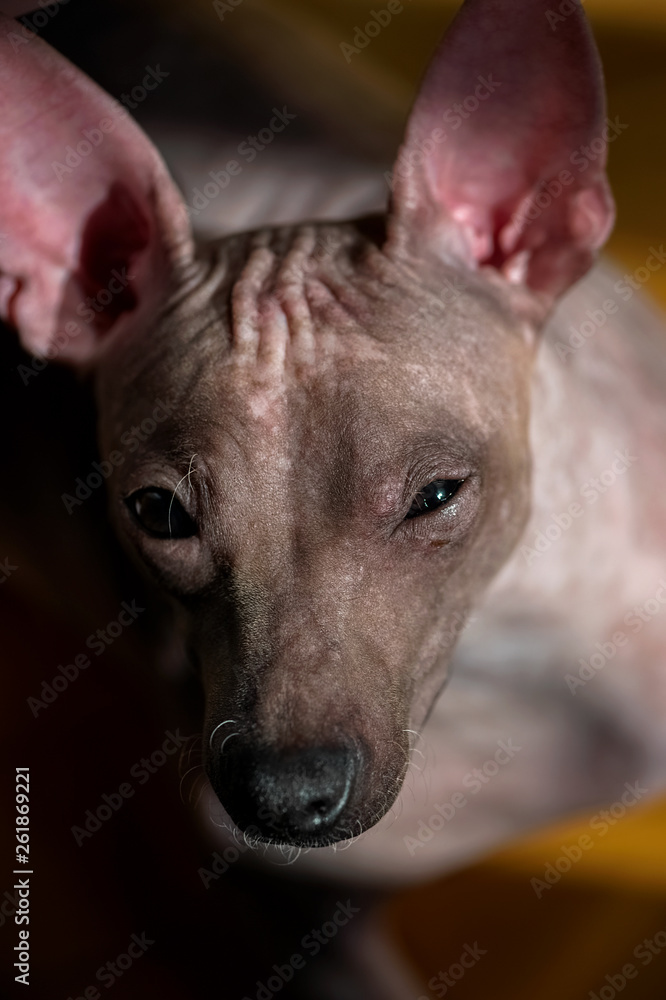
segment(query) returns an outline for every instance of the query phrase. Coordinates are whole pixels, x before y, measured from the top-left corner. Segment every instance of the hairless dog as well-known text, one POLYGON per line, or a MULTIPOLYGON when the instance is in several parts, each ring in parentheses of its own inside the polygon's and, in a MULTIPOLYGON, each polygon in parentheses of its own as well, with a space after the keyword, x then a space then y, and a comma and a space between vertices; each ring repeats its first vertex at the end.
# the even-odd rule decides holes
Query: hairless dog
MULTIPOLYGON (((592 265, 613 224, 613 203, 604 171, 606 146, 623 124, 607 117, 598 55, 580 3, 552 25, 546 0, 466 0, 434 57, 413 108, 394 167, 387 213, 344 222, 302 222, 203 241, 194 239, 185 203, 157 151, 121 106, 37 37, 23 45, 12 20, 2 18, 0 45, 0 317, 17 330, 26 351, 74 366, 94 381, 111 519, 123 544, 170 600, 205 692, 205 769, 226 823, 259 842, 298 849, 354 841, 346 852, 310 851, 299 864, 384 880, 440 871, 554 816, 625 794, 653 795, 665 785, 666 687, 664 627, 657 615, 666 601, 665 467, 666 355, 662 324, 610 268, 592 265), (157 429, 128 450, 125 435, 158 407, 157 429), (424 783, 408 763, 424 751, 424 783), (456 647, 457 673, 443 695, 456 647)), ((663 248, 649 248, 650 260, 663 263, 663 248)))

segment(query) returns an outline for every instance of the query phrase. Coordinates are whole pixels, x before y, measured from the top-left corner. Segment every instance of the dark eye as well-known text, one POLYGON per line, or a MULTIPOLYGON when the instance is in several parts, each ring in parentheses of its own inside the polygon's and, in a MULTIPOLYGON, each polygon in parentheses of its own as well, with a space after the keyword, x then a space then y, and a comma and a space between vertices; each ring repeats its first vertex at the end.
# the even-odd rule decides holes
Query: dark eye
POLYGON ((404 519, 411 519, 433 511, 445 505, 456 493, 465 480, 434 480, 417 493, 408 512, 404 519))
POLYGON ((197 525, 183 507, 172 491, 154 487, 139 490, 127 497, 125 501, 137 522, 147 533, 157 538, 187 538, 197 533, 197 525))

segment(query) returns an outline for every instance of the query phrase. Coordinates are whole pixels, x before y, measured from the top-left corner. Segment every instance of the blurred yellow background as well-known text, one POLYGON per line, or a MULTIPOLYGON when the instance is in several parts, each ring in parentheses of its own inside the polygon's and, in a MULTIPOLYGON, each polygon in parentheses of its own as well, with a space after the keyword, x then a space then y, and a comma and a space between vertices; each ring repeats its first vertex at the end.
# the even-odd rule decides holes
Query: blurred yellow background
MULTIPOLYGON (((390 162, 421 76, 440 37, 459 4, 459 0, 404 0, 402 12, 364 50, 345 61, 340 45, 352 41, 356 26, 363 26, 370 18, 373 4, 364 0, 244 0, 237 10, 223 16, 223 37, 238 59, 275 91, 324 123, 349 145, 382 163, 390 162)), ((610 175, 618 206, 618 222, 608 250, 619 262, 635 268, 643 263, 651 243, 664 237, 663 181, 666 169, 666 146, 660 122, 666 94, 666 2, 662 0, 585 0, 584 6, 593 24, 607 78, 609 115, 618 116, 630 126, 620 142, 610 148, 610 175)), ((204 41, 211 37, 209 0, 200 0, 186 11, 204 41)), ((651 282, 649 291, 658 298, 666 295, 666 276, 658 274, 651 282)), ((552 0, 550 7, 555 13, 566 0, 552 0)), ((164 0, 152 0, 163 11, 164 0)), ((379 0, 373 8, 386 6, 379 0)))

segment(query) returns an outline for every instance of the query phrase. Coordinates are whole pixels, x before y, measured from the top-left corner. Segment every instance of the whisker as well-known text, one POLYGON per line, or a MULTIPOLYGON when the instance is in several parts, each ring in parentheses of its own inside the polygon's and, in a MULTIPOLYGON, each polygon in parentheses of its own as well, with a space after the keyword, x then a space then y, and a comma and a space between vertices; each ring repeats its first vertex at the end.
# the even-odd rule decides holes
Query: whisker
POLYGON ((232 723, 236 724, 236 720, 230 719, 222 722, 217 725, 211 734, 209 741, 209 749, 213 750, 212 749, 212 742, 215 735, 218 729, 227 724, 231 724, 232 723))
POLYGON ((235 736, 239 736, 240 734, 239 732, 235 732, 233 733, 232 733, 224 739, 220 748, 220 755, 224 752, 224 747, 227 741, 235 736))
POLYGON ((179 783, 179 793, 181 801, 185 802, 183 795, 183 784, 187 778, 189 774, 199 770, 202 768, 202 764, 195 764, 186 771, 181 777, 179 783))
POLYGON ((190 795, 190 801, 195 809, 199 804, 206 789, 207 781, 206 775, 202 773, 193 785, 190 795), (200 787, 197 794, 196 800, 192 803, 192 796, 194 793, 197 782, 200 782, 200 787))
POLYGON ((175 500, 176 494, 182 482, 187 479, 191 488, 192 463, 197 456, 196 453, 190 458, 190 465, 187 473, 180 480, 173 491, 168 511, 168 521, 169 537, 172 538, 171 525, 171 512, 174 500, 175 500))

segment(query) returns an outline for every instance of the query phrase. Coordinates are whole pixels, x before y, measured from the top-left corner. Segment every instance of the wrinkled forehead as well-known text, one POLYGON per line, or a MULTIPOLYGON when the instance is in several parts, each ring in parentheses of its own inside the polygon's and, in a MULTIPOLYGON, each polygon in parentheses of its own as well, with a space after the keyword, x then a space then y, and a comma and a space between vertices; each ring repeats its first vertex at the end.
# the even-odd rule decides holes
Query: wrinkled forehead
POLYGON ((483 436, 522 415, 527 354, 524 341, 512 326, 501 303, 477 276, 439 264, 438 268, 406 271, 387 259, 374 243, 355 227, 309 226, 230 238, 207 249, 195 284, 179 293, 156 324, 139 339, 119 346, 100 371, 99 394, 106 437, 115 437, 161 402, 173 415, 157 433, 183 436, 186 449, 193 436, 215 435, 220 420, 235 422, 239 433, 265 435, 288 418, 306 425, 317 421, 333 432, 362 419, 366 436, 385 440, 392 427, 403 433, 432 418, 433 425, 445 416, 449 436, 483 436))

